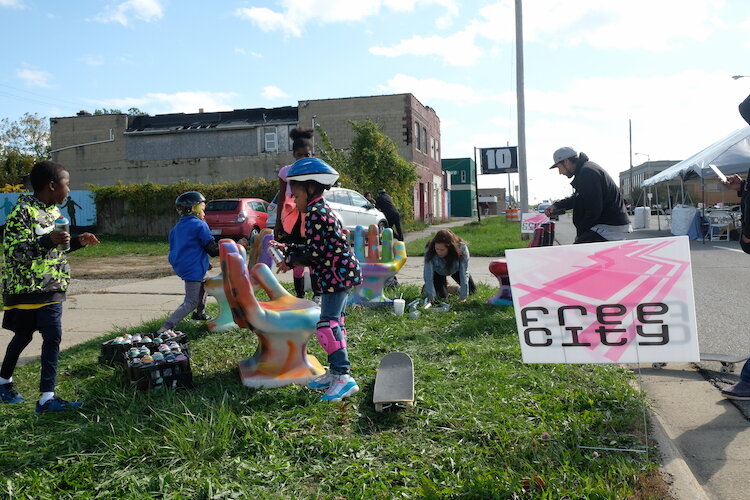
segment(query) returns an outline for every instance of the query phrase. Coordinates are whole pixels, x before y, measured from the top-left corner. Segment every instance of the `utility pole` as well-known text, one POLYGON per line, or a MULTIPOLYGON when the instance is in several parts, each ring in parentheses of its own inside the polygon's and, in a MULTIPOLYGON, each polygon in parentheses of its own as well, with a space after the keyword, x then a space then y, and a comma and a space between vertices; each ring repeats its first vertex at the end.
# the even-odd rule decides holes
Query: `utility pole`
POLYGON ((518 159, 520 194, 520 206, 522 214, 528 212, 528 191, 525 135, 525 109, 524 86, 523 42, 522 17, 522 0, 515 0, 516 43, 516 69, 517 91, 518 135, 518 159))

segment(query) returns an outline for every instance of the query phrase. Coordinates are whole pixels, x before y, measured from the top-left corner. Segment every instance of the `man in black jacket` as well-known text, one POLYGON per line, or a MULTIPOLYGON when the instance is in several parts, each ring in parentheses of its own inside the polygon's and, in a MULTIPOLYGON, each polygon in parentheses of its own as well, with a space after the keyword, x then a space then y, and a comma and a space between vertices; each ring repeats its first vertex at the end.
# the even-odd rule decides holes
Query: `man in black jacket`
POLYGON ((375 203, 377 209, 381 211, 385 216, 389 225, 392 229, 394 233, 394 237, 399 241, 403 241, 403 232, 401 228, 400 217, 400 213, 393 202, 390 196, 386 193, 385 189, 379 189, 375 203))
POLYGON ((554 164, 549 169, 557 168, 560 174, 573 179, 571 185, 574 189, 574 194, 567 198, 557 201, 545 210, 545 214, 548 216, 573 209, 573 220, 577 233, 574 244, 626 239, 627 234, 632 231, 629 219, 620 190, 608 173, 596 163, 590 161, 585 153, 579 153, 570 147, 561 147, 553 153, 554 164))
MULTIPOLYGON (((750 171, 748 171, 748 176, 746 180, 742 180, 738 174, 727 175, 727 181, 723 183, 725 187, 736 191, 741 200, 741 222, 740 245, 744 252, 750 254, 750 187, 748 181, 750 178, 750 171)), ((746 401, 750 400, 750 361, 747 361, 743 366, 738 382, 721 390, 721 394, 728 399, 741 400, 746 401)), ((750 95, 739 106, 739 112, 743 119, 750 125, 750 95)))

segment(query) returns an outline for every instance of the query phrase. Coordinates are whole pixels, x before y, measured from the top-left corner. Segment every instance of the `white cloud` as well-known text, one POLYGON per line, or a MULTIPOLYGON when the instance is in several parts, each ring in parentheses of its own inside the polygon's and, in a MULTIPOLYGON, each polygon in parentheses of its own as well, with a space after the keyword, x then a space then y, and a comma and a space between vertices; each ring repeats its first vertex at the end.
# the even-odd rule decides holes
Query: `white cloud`
POLYGON ((90 56, 85 56, 80 59, 81 61, 90 66, 100 66, 104 65, 105 61, 103 57, 101 56, 92 56, 88 55, 90 56))
POLYGON ((188 91, 172 93, 149 93, 141 97, 116 98, 107 100, 95 101, 94 105, 125 110, 132 107, 136 107, 150 114, 175 113, 197 113, 201 107, 207 112, 214 111, 227 111, 235 108, 229 103, 238 95, 231 92, 217 92, 188 91))
POLYGON ((25 7, 24 3, 20 0, 0 0, 0 7, 4 8, 19 9, 24 9, 25 7))
POLYGON ((472 66, 478 63, 483 52, 475 43, 475 31, 471 29, 457 32, 447 37, 436 36, 424 37, 417 35, 408 40, 404 40, 393 46, 389 47, 375 46, 370 48, 369 52, 375 55, 391 57, 397 57, 405 55, 412 55, 416 56, 433 55, 440 57, 448 64, 456 66, 472 66))
POLYGON ((449 101, 461 104, 478 104, 490 102, 510 102, 515 99, 515 93, 492 94, 479 91, 469 86, 432 78, 422 79, 402 74, 397 74, 385 84, 378 87, 380 91, 391 93, 412 93, 424 104, 437 100, 449 101))
MULTIPOLYGON (((723 25, 718 17, 724 4, 724 0, 633 0, 627 3, 596 0, 540 0, 523 4, 524 41, 542 43, 553 47, 585 45, 600 49, 666 51, 686 40, 703 40, 723 25), (675 11, 680 13, 679 22, 675 21, 675 11)), ((375 46, 370 49, 371 54, 392 57, 407 55, 438 55, 448 64, 456 66, 472 66, 479 63, 484 53, 497 54, 498 46, 485 47, 486 44, 510 43, 515 41, 515 9, 513 0, 501 0, 480 8, 477 16, 468 22, 464 28, 446 36, 425 36, 417 35, 390 46, 375 46)), ((446 5, 452 17, 457 14, 457 6, 446 5)))
POLYGON ((34 87, 49 88, 53 86, 50 84, 51 74, 42 70, 38 70, 27 67, 16 70, 16 75, 21 78, 28 87, 34 87))
POLYGON ((93 20, 104 23, 115 22, 120 24, 126 26, 131 22, 132 18, 147 22, 151 22, 163 18, 163 8, 161 4, 161 0, 128 0, 119 4, 114 8, 110 8, 105 12, 98 14, 93 20))
POLYGON ((286 93, 278 87, 270 85, 263 87, 262 94, 263 98, 270 100, 274 99, 278 99, 287 97, 286 93))
POLYGON ((235 15, 240 18, 246 19, 254 23, 264 32, 279 31, 288 36, 300 37, 306 24, 313 22, 331 23, 359 21, 378 14, 384 8, 400 12, 413 11, 417 5, 426 5, 435 4, 445 8, 446 13, 436 21, 439 26, 447 26, 458 13, 459 8, 456 0, 358 0, 354 2, 350 0, 281 0, 282 8, 279 12, 263 7, 256 7, 236 8, 235 15))

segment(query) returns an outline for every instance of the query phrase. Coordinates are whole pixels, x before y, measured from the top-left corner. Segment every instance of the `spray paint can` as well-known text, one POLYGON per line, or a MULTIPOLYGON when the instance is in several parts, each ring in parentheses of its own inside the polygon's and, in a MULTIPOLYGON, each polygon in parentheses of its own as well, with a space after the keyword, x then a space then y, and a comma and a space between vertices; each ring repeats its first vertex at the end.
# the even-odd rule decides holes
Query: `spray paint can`
POLYGON ((282 253, 278 248, 268 246, 268 252, 272 259, 276 264, 279 264, 284 262, 284 257, 282 253))

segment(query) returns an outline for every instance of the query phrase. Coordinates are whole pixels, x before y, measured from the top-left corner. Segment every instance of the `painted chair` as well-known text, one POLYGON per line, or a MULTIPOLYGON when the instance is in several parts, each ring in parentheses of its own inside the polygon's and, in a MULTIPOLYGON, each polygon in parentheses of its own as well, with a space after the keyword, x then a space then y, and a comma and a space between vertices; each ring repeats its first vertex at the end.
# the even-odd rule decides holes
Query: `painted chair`
POLYGON ((310 338, 315 333, 321 310, 314 302, 292 296, 278 281, 269 267, 263 263, 256 263, 249 272, 244 249, 231 240, 220 240, 220 256, 225 292, 235 322, 240 328, 253 328, 258 338, 258 348, 253 356, 240 362, 239 367, 240 376, 244 385, 250 387, 278 387, 291 384, 305 384, 326 371, 315 357, 307 353, 307 345, 310 338), (253 283, 259 284, 269 296, 269 301, 259 301, 255 295, 253 283))
MULTIPOLYGON (((498 259, 490 262, 489 266, 489 270, 494 276, 498 278, 500 288, 498 292, 495 296, 487 300, 489 304, 501 306, 513 306, 512 296, 506 259, 498 259)), ((555 227, 555 223, 550 221, 539 226, 535 230, 528 247, 552 246, 554 242, 555 227)))
POLYGON ((349 236, 355 255, 360 262, 362 273, 362 283, 356 287, 349 299, 349 305, 392 305, 392 299, 387 298, 384 293, 385 283, 401 269, 407 260, 405 243, 394 239, 392 229, 387 228, 383 231, 381 243, 378 225, 370 225, 367 231, 361 226, 357 226, 349 236))
MULTIPOLYGON (((233 329, 239 327, 233 320, 232 313, 224 289, 224 283, 223 274, 221 273, 216 276, 208 279, 204 283, 207 294, 213 297, 217 301, 219 312, 216 318, 207 323, 207 329, 212 332, 221 332, 233 329)), ((248 266, 250 267, 259 262, 272 267, 272 260, 267 250, 270 242, 273 238, 273 230, 266 228, 253 237, 250 242, 250 250, 247 256, 248 266)))

